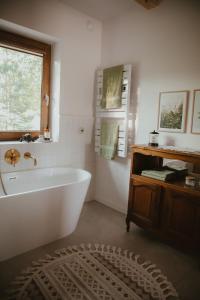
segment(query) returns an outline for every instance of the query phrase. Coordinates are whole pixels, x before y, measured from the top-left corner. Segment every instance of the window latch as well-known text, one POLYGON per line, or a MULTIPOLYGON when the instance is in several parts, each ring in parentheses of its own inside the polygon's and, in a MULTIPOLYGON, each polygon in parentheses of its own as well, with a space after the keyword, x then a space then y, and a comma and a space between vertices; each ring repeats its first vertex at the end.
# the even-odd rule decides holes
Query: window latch
POLYGON ((46 93, 44 99, 44 100, 46 104, 47 108, 49 105, 49 97, 46 93))

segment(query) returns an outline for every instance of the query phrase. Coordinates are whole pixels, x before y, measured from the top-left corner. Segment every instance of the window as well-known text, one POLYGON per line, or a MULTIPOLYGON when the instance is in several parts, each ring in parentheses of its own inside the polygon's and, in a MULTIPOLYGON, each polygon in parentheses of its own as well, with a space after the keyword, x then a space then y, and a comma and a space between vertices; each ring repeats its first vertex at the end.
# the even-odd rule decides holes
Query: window
POLYGON ((24 134, 29 132, 34 136, 38 135, 45 129, 49 127, 49 106, 50 84, 50 73, 51 51, 51 46, 47 44, 11 33, 0 30, 0 140, 14 140, 18 139, 24 134))

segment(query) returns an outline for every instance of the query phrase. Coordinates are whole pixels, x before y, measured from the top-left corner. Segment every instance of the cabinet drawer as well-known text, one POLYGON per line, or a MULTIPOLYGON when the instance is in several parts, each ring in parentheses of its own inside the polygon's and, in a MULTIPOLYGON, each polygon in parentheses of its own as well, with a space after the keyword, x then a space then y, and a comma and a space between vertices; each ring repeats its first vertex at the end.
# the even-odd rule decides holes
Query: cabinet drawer
POLYGON ((136 223, 141 226, 143 226, 147 228, 150 227, 156 227, 159 225, 160 205, 161 187, 158 185, 150 184, 133 179, 131 185, 130 184, 129 206, 129 212, 131 215, 131 219, 136 223))

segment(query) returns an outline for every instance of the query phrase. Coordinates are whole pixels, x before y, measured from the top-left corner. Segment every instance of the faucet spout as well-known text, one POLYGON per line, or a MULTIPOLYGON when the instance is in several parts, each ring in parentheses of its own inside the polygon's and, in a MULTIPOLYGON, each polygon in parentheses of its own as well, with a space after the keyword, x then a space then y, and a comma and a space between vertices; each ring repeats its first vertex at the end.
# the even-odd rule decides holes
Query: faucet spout
POLYGON ((37 161, 35 157, 32 156, 30 152, 25 152, 24 154, 24 158, 27 159, 33 159, 34 163, 34 167, 35 166, 37 165, 37 161))

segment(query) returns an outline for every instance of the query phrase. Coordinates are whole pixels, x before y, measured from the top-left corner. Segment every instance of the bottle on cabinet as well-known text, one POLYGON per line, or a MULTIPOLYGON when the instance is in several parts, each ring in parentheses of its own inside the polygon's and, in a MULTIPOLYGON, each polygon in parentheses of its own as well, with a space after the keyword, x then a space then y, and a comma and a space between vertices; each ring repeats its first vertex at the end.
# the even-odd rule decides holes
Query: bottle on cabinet
POLYGON ((45 130, 44 128, 44 140, 46 141, 50 141, 50 132, 48 128, 48 126, 45 130))

